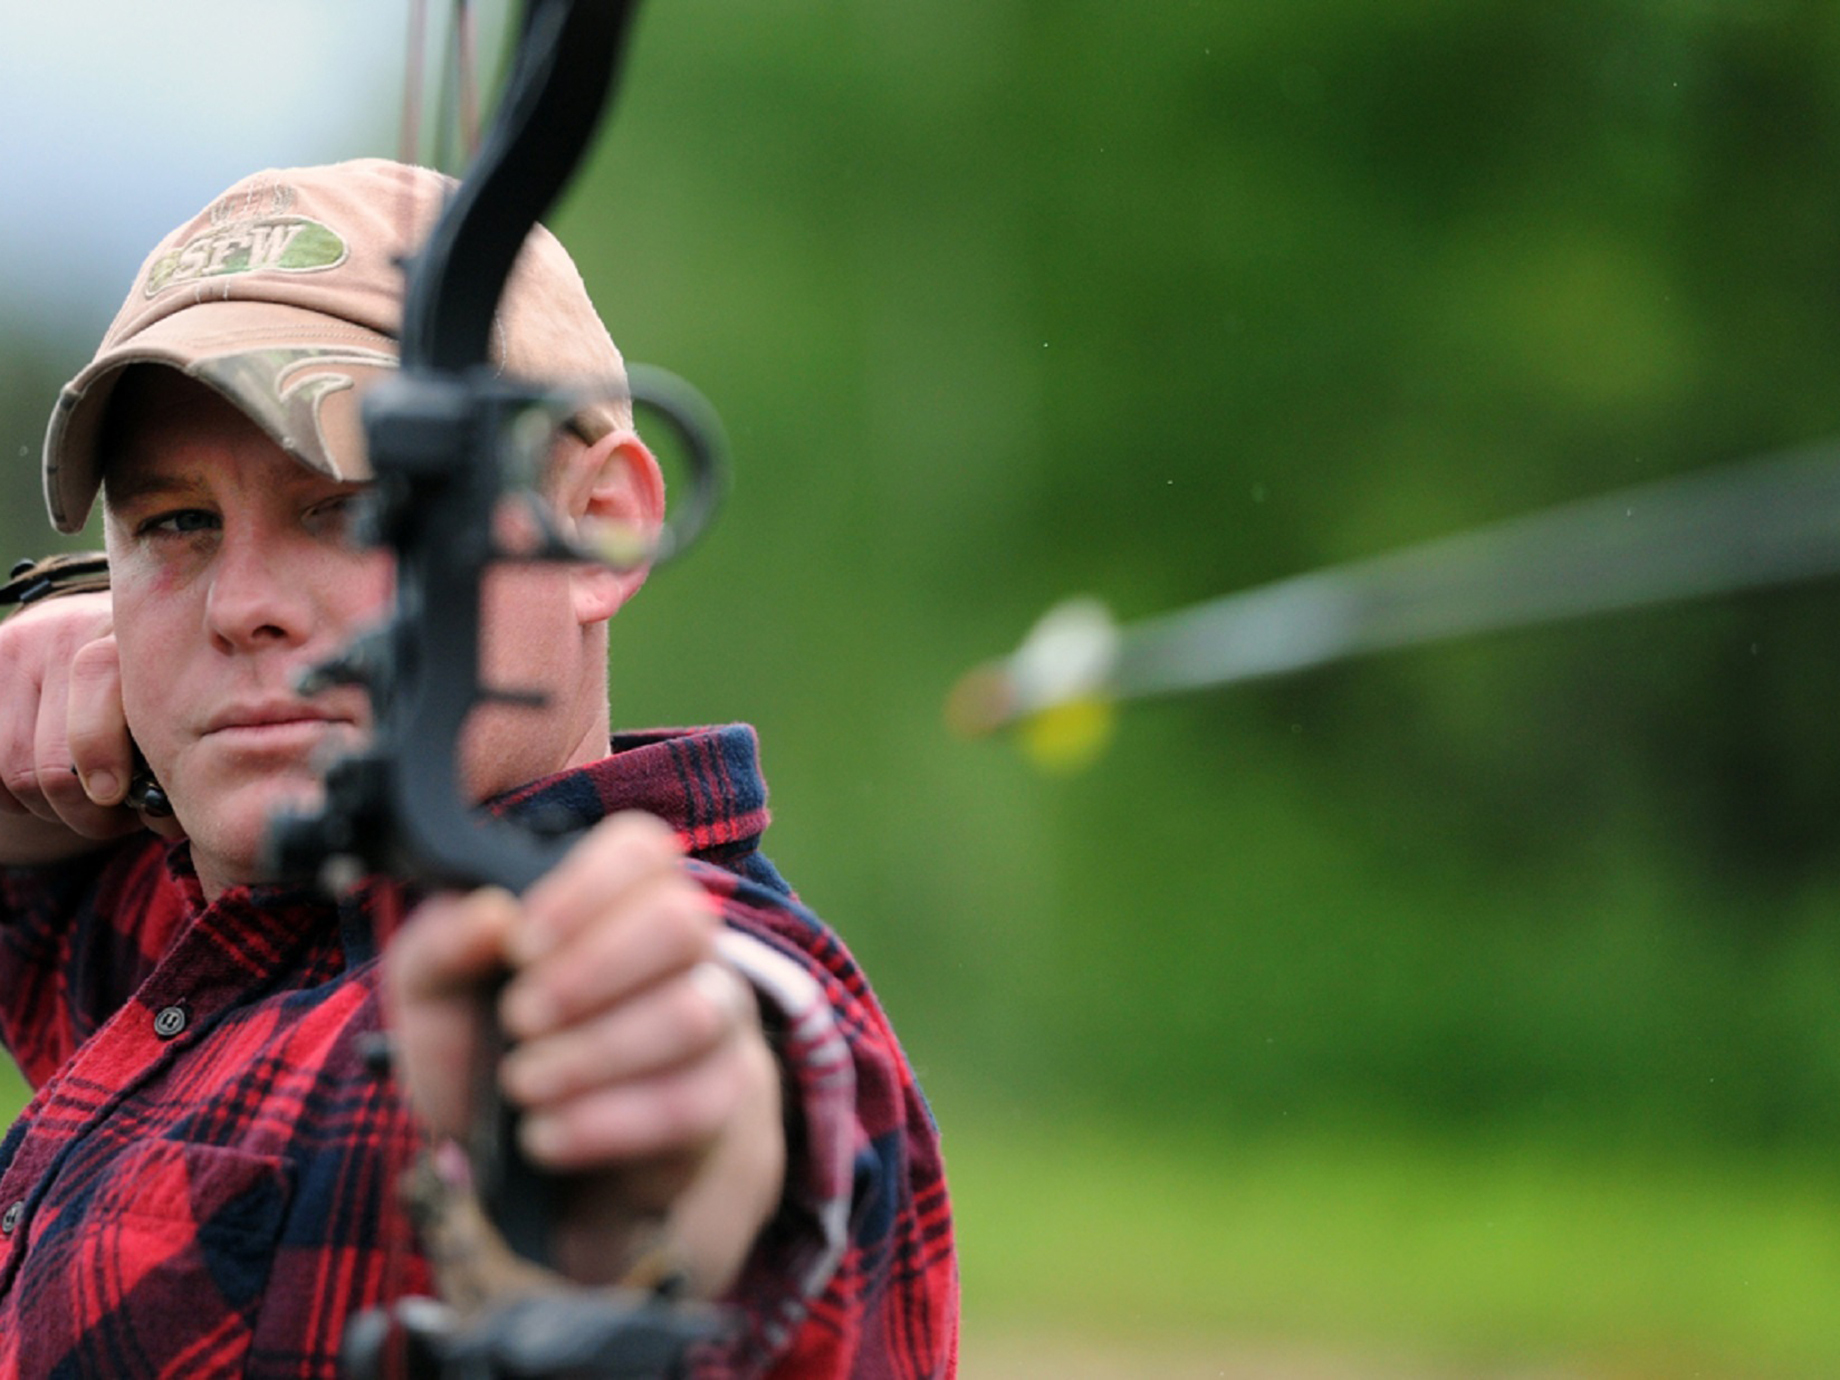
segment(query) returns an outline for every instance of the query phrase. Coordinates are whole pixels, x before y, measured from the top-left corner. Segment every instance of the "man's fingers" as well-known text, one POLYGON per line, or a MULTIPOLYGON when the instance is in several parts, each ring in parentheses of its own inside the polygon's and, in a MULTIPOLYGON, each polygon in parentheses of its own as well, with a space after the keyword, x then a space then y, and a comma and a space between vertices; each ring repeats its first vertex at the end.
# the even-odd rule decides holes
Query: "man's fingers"
POLYGON ((120 701, 119 671, 107 594, 91 594, 56 600, 9 620, 0 681, 0 814, 26 813, 85 838, 104 840, 132 831, 139 824, 132 813, 118 808, 126 780, 127 734, 120 701))
POLYGON ((436 898, 422 906, 391 943, 386 959, 386 999, 409 1095, 433 1127, 450 1134, 463 1126, 472 1085, 466 1064, 481 1047, 482 995, 499 972, 511 972, 496 1013, 517 1045, 499 1070, 512 1100, 529 1110, 533 1158, 560 1170, 659 1154, 698 1156, 734 1110, 741 1047, 752 1045, 770 1072, 751 987, 716 957, 720 921, 706 892, 685 873, 675 831, 650 817, 623 816, 602 823, 521 900, 494 889, 436 898))
POLYGON ((397 1069, 412 1101, 429 1125, 445 1135, 460 1135, 471 1115, 472 1061, 482 1036, 483 984, 502 966, 503 935, 518 911, 514 898, 500 889, 487 889, 465 895, 445 894, 432 898, 417 909, 386 951, 383 989, 388 1023, 396 1036, 397 1069))
POLYGON ((599 1088, 523 1116, 518 1132, 531 1159, 556 1170, 566 1170, 657 1155, 681 1155, 694 1159, 711 1146, 763 1078, 772 1078, 772 1057, 758 1036, 726 1043, 718 1056, 695 1061, 652 1077, 599 1088))
POLYGON ((0 814, 27 814, 91 837, 108 837, 132 827, 132 816, 115 816, 93 805, 72 773, 68 730, 70 667, 89 644, 108 635, 113 617, 107 592, 52 599, 12 615, 0 624, 0 814))
POLYGON ((649 1077, 703 1058, 756 1021, 753 991, 740 976, 715 959, 707 959, 673 980, 662 982, 587 1021, 520 1044, 506 1057, 501 1073, 507 1095, 527 1109, 541 1109, 603 1085, 649 1077))
POLYGON ((458 994, 476 996, 481 983, 503 967, 507 937, 519 920, 518 900, 500 888, 483 888, 466 895, 438 895, 420 906, 392 945, 388 971, 392 993, 399 1004, 442 999, 458 994))
POLYGON ((47 666, 40 699, 32 755, 39 793, 38 801, 25 797, 26 808, 46 819, 56 821, 83 837, 98 839, 112 838, 133 830, 139 824, 132 813, 117 808, 120 792, 116 791, 114 800, 98 801, 90 795, 75 761, 70 735, 71 672, 77 662, 75 657, 70 664, 47 666))
POLYGON ((675 869, 683 853, 675 832, 655 817, 630 811, 603 820, 569 851, 560 864, 527 892, 524 899, 526 915, 513 943, 513 958, 523 965, 562 945, 571 936, 602 919, 612 899, 645 880, 675 869))
POLYGON ((69 755, 88 797, 100 805, 116 805, 125 797, 133 762, 133 750, 122 702, 120 664, 117 641, 112 634, 89 643, 79 650, 69 666, 67 727, 69 755))
POLYGON ((667 872, 651 876, 623 896, 619 914, 597 925, 586 926, 520 969, 504 993, 500 1011, 509 1034, 520 1039, 534 1038, 614 1004, 670 974, 683 971, 713 955, 718 923, 706 894, 674 866, 667 872))

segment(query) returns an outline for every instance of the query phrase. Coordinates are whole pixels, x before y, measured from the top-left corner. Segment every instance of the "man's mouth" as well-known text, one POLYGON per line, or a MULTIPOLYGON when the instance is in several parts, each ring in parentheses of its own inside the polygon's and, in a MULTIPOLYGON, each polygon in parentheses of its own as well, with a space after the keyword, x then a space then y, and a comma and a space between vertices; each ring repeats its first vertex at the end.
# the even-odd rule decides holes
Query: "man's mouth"
POLYGON ((333 725, 352 726, 352 719, 327 707, 295 700, 273 700, 229 705, 212 715, 204 725, 203 736, 231 736, 255 739, 280 739, 296 734, 312 733, 333 725))

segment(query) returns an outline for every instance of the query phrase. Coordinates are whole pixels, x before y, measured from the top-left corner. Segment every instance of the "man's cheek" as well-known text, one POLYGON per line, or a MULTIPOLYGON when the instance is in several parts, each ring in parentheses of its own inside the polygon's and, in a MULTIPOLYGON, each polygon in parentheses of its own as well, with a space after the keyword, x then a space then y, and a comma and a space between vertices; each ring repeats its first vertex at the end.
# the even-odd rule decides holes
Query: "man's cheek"
POLYGON ((157 693, 162 679, 157 668, 149 670, 133 639, 121 638, 118 642, 120 649, 122 705, 128 731, 145 763, 157 773, 167 764, 175 749, 170 712, 157 693))

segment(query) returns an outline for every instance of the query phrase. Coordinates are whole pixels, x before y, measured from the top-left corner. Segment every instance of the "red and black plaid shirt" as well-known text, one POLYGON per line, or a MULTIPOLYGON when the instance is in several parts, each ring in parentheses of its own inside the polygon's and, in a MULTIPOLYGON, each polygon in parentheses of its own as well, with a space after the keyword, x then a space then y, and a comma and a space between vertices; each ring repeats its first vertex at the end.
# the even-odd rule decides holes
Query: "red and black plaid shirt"
MULTIPOLYGON (((376 881, 335 904, 299 891, 233 889, 206 905, 185 849, 144 837, 60 867, 0 871, 0 1033, 36 1093, 0 1148, 0 1375, 332 1377, 347 1318, 383 1300, 431 1289, 429 1274, 397 1201, 395 1181, 419 1145, 418 1132, 392 1085, 363 1068, 363 1037, 379 1027, 376 935, 390 933, 406 902, 396 885, 376 881)), ((564 812, 584 825, 620 809, 645 809, 671 822, 689 843, 694 873, 720 901, 729 926, 727 951, 754 981, 793 1094, 787 1192, 733 1291, 747 1328, 709 1373, 811 1377, 916 1377, 954 1374, 958 1299, 951 1226, 934 1125, 884 1015, 842 942, 798 903, 756 847, 768 817, 752 729, 622 736, 604 762, 532 785, 504 807, 564 812)))

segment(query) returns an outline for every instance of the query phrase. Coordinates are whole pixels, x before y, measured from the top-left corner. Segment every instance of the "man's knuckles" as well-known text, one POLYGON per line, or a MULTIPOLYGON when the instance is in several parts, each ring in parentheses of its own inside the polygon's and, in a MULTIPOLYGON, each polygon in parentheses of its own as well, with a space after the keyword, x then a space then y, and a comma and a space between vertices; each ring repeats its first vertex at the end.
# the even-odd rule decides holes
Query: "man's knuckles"
POLYGON ((80 784, 71 774, 68 761, 59 766, 48 766, 33 757, 11 759, 0 771, 0 781, 22 811, 49 821, 58 821, 62 817, 54 802, 59 793, 82 795, 80 784))
POLYGON ((660 819, 645 813, 627 811, 602 820, 571 848, 559 865, 530 891, 527 899, 533 914, 544 923, 567 929, 569 921, 587 918, 597 900, 637 885, 675 867, 683 853, 676 833, 660 819))
POLYGON ((530 1036, 604 1007, 661 978, 690 968, 713 955, 720 923, 701 888, 673 872, 637 890, 603 900, 597 917, 560 939, 532 933, 538 922, 526 914, 506 946, 519 975, 505 994, 504 1018, 515 1035, 530 1036))
POLYGON ((742 1106, 749 1084, 744 1061, 733 1056, 701 1060, 650 1078, 588 1093, 524 1118, 521 1127, 526 1149, 534 1157, 557 1168, 611 1167, 622 1161, 665 1154, 701 1155, 713 1144, 742 1106))
POLYGON ((733 988, 742 981, 712 962, 700 965, 678 980, 661 983, 640 993, 631 1000, 568 1029, 521 1044, 507 1056, 502 1073, 507 1094, 528 1107, 580 1094, 597 1086, 650 1077, 707 1055, 751 1025, 752 994, 733 988))

